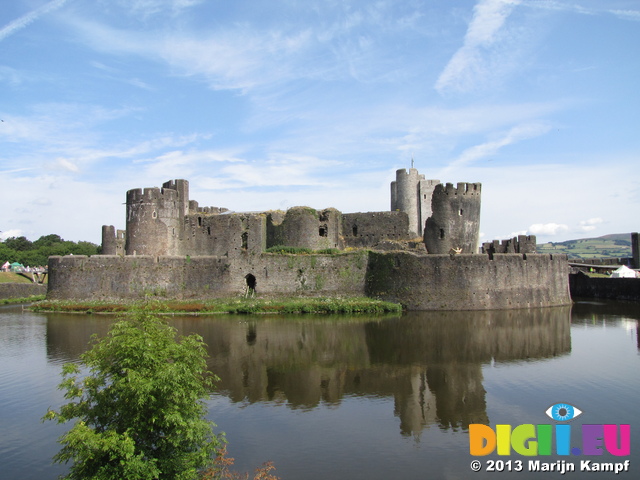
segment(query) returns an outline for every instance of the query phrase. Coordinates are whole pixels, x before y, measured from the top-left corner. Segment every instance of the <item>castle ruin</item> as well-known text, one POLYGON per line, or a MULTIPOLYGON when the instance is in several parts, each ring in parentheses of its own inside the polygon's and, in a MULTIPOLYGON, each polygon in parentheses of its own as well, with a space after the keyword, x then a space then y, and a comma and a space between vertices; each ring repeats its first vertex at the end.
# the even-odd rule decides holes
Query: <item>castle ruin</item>
POLYGON ((407 172, 404 168, 396 171, 396 181, 391 183, 391 212, 343 213, 333 208, 318 210, 307 207, 294 207, 286 211, 271 211, 247 213, 235 213, 221 207, 200 207, 198 202, 189 198, 189 182, 182 179, 167 181, 162 187, 129 190, 126 195, 126 230, 117 230, 112 226, 102 226, 102 253, 106 255, 148 255, 233 256, 243 251, 260 253, 271 247, 280 246, 308 248, 313 250, 359 248, 376 248, 387 242, 395 242, 396 246, 411 241, 424 244, 428 253, 476 253, 478 248, 481 192, 481 183, 442 184, 437 180, 425 180, 414 167, 407 172))
POLYGON ((286 211, 272 211, 236 213, 220 207, 202 207, 189 197, 189 182, 182 179, 168 181, 161 187, 129 190, 126 195, 126 230, 117 230, 112 226, 102 226, 102 256, 50 257, 49 298, 137 298, 150 293, 175 298, 194 298, 231 296, 251 290, 262 295, 366 295, 402 303, 407 309, 424 310, 484 309, 558 305, 569 304, 567 257, 535 254, 535 236, 483 244, 483 254, 478 254, 481 193, 481 183, 442 184, 439 180, 427 180, 415 168, 398 170, 391 186, 391 212, 343 213, 333 208, 318 210, 307 207, 294 207, 286 211), (285 255, 267 252, 273 247, 296 247, 314 251, 313 255, 285 255))

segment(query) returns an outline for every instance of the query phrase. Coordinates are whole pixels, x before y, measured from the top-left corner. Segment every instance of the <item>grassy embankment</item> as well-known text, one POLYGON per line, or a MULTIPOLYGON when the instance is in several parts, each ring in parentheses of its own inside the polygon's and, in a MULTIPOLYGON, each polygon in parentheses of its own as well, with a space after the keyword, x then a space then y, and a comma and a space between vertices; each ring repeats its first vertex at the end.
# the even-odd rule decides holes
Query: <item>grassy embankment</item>
POLYGON ((362 314, 401 313, 402 305, 364 297, 326 298, 305 297, 301 298, 271 298, 267 299, 255 298, 235 298, 189 301, 167 300, 156 300, 145 302, 133 302, 129 303, 103 302, 53 301, 45 300, 33 304, 30 308, 35 311, 93 313, 120 313, 137 310, 143 305, 148 309, 161 314, 296 314, 304 313, 339 314, 362 314))
POLYGON ((0 272, 0 283, 29 283, 27 284, 33 283, 32 281, 19 274, 11 272, 0 272))
MULTIPOLYGON (((15 273, 9 272, 0 272, 0 283, 21 283, 30 284, 33 282, 21 275, 15 273)), ((34 296, 22 298, 12 298, 0 299, 0 305, 28 303, 44 300, 45 296, 43 295, 37 295, 39 296, 34 296)))

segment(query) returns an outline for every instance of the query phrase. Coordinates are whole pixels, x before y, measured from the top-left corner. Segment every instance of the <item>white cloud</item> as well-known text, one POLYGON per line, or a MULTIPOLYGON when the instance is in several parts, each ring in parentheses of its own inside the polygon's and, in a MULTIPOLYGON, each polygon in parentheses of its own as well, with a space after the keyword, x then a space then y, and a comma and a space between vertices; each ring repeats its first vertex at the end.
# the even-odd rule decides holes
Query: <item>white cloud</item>
MULTIPOLYGON (((495 73, 494 69, 500 62, 491 61, 489 57, 497 53, 490 50, 498 40, 505 24, 514 7, 520 4, 520 0, 479 0, 474 9, 474 14, 466 33, 463 45, 452 57, 440 75, 435 85, 436 90, 442 93, 449 90, 460 91, 466 91, 472 89, 478 82, 495 73)), ((517 47, 511 45, 511 50, 517 47)))
POLYGON ((127 11, 135 15, 139 15, 145 18, 164 12, 170 12, 173 14, 177 14, 186 9, 200 4, 205 0, 119 0, 118 3, 127 11))
POLYGON ((578 230, 584 232, 589 232, 597 229, 597 226, 603 223, 603 219, 601 218, 591 218, 591 219, 580 221, 579 227, 578 230))
POLYGON ((640 21, 640 10, 601 8, 609 2, 597 2, 597 8, 581 5, 576 2, 567 3, 557 0, 547 0, 543 1, 535 0, 526 0, 521 3, 524 6, 537 9, 557 11, 565 11, 578 14, 591 16, 605 14, 613 15, 624 20, 640 21))
POLYGON ((509 130, 508 132, 497 139, 467 148, 462 154, 439 173, 440 177, 446 177, 453 171, 464 167, 478 160, 489 157, 496 154, 504 147, 532 138, 545 134, 550 130, 550 126, 540 123, 530 123, 526 124, 517 125, 509 130))
POLYGON ((8 238, 13 237, 18 237, 23 236, 22 231, 18 229, 11 229, 13 230, 1 231, 0 234, 0 239, 4 241, 8 238))
POLYGON ((536 235, 554 236, 565 233, 569 231, 569 227, 567 225, 554 223, 549 223, 545 224, 534 224, 530 226, 528 230, 531 234, 536 235))
POLYGON ((54 0, 11 22, 0 29, 0 41, 4 40, 7 37, 24 28, 42 16, 62 7, 68 0, 54 0))
POLYGON ((636 10, 612 10, 611 13, 621 18, 636 21, 640 21, 640 11, 636 10))
POLYGON ((56 159, 55 164, 56 165, 64 170, 67 170, 74 173, 78 173, 80 171, 79 170, 78 166, 68 159, 66 158, 60 158, 56 159))

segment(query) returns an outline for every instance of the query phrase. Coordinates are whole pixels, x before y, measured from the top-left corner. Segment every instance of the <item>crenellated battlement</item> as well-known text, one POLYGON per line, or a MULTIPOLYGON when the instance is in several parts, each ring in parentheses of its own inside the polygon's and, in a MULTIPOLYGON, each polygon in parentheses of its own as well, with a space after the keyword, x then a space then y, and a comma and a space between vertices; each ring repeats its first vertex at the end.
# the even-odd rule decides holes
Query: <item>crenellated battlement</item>
POLYGON ((424 180, 425 179, 425 175, 423 174, 419 174, 418 170, 414 168, 410 168, 408 172, 406 169, 399 169, 395 172, 397 177, 403 175, 409 177, 415 177, 418 179, 424 180))
POLYGON ((206 206, 208 207, 198 207, 196 211, 197 213, 204 214, 216 215, 224 213, 229 211, 229 209, 222 207, 206 206))
POLYGON ((140 203, 157 203, 170 201, 174 202, 178 200, 178 193, 176 190, 172 189, 153 187, 149 187, 143 189, 139 188, 130 190, 127 193, 127 204, 140 203))
POLYGON ((520 235, 511 239, 499 240, 494 240, 491 242, 484 242, 482 245, 482 253, 493 254, 522 253, 522 254, 531 253, 536 253, 537 249, 536 242, 536 235, 520 235))
POLYGON ((450 195, 448 196, 457 195, 467 195, 472 196, 477 195, 478 197, 481 193, 481 183, 472 183, 460 182, 455 186, 451 183, 447 183, 444 187, 440 188, 436 187, 433 193, 435 195, 450 195))
POLYGON ((451 183, 436 185, 432 195, 431 203, 432 213, 430 217, 426 219, 423 239, 428 252, 432 254, 446 254, 450 252, 476 254, 479 243, 479 233, 481 194, 481 184, 461 182, 455 186, 451 183))

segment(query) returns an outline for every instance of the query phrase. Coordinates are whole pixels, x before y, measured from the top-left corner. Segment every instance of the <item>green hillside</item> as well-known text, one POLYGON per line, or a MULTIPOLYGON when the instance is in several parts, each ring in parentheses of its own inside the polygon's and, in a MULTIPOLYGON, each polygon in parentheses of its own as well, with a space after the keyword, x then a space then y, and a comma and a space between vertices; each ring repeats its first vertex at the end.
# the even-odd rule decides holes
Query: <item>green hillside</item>
POLYGON ((584 259, 597 258, 626 258, 632 256, 631 243, 631 234, 611 234, 595 238, 572 240, 561 242, 551 242, 537 245, 537 249, 538 253, 562 254, 567 254, 569 258, 580 258, 584 259))

